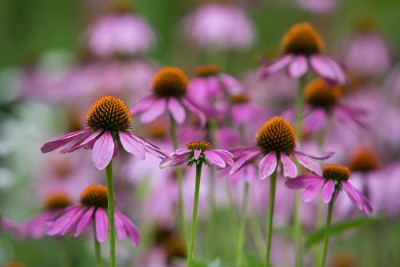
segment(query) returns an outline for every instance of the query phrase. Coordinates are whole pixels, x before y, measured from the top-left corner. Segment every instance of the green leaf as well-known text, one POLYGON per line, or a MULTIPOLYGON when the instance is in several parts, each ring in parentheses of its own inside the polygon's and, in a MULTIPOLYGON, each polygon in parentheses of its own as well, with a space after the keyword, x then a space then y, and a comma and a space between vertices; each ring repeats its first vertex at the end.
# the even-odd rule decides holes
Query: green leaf
MULTIPOLYGON (((360 218, 349 220, 339 222, 331 225, 330 233, 331 235, 336 234, 342 233, 346 231, 370 224, 372 224, 384 219, 384 216, 375 216, 377 217, 372 217, 360 218)), ((315 245, 323 241, 325 231, 325 227, 324 227, 312 233, 308 238, 307 238, 305 246, 305 250, 308 250, 315 245)))

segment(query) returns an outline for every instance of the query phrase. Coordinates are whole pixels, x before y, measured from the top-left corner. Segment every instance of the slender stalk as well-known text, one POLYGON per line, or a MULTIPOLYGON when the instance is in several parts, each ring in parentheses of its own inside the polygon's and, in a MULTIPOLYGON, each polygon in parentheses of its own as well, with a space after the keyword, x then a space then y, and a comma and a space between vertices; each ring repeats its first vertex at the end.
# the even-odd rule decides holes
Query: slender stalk
POLYGON ((331 224, 333 207, 334 202, 334 198, 333 197, 329 204, 328 208, 328 212, 326 221, 326 225, 324 239, 323 253, 322 254, 321 265, 319 266, 324 267, 326 264, 326 260, 327 256, 328 244, 330 232, 330 228, 331 224))
MULTIPOLYGON (((295 255, 296 261, 295 267, 303 267, 302 237, 302 231, 300 215, 300 211, 301 199, 300 192, 296 191, 294 193, 294 209, 293 213, 294 228, 295 250, 295 255)), ((304 95, 305 79, 304 75, 299 81, 299 86, 297 96, 295 102, 295 108, 296 112, 295 117, 295 128, 297 135, 297 139, 300 144, 303 138, 302 120, 304 105, 304 95)), ((298 170, 301 170, 301 166, 297 163, 298 170)))
POLYGON ((187 262, 187 266, 190 267, 192 266, 193 251, 194 249, 195 235, 197 223, 198 203, 200 187, 200 183, 202 167, 202 166, 201 162, 200 164, 196 164, 196 178, 195 191, 194 202, 192 218, 191 241, 190 239, 189 253, 187 262))
POLYGON ((115 267, 116 265, 116 259, 115 244, 114 213, 114 195, 113 182, 112 165, 112 161, 110 161, 110 162, 106 168, 107 183, 108 191, 107 189, 108 195, 108 223, 109 227, 110 243, 110 267, 115 267))
POLYGON ((246 229, 247 206, 249 191, 249 183, 245 181, 245 184, 243 196, 243 200, 241 212, 241 218, 240 222, 239 233, 237 241, 236 254, 237 255, 236 262, 236 267, 240 267, 243 266, 243 250, 245 237, 246 229))
MULTIPOLYGON (((179 222, 181 230, 181 233, 186 244, 188 243, 186 231, 185 213, 184 209, 183 190, 183 185, 182 187, 183 179, 183 172, 182 167, 178 166, 175 168, 176 172, 176 177, 178 185, 178 212, 179 222)), ((170 113, 170 133, 174 148, 174 150, 178 149, 178 142, 176 128, 176 122, 172 115, 170 113)))
POLYGON ((274 212, 275 192, 276 190, 276 182, 277 174, 275 170, 274 173, 270 176, 269 205, 268 215, 266 227, 266 247, 265 262, 265 266, 267 267, 271 266, 270 263, 271 242, 272 238, 273 218, 274 212))
POLYGON ((62 254, 62 266, 65 267, 71 267, 72 265, 70 261, 70 259, 68 251, 68 247, 65 239, 62 239, 60 238, 58 243, 61 248, 62 254))
POLYGON ((100 267, 101 265, 101 256, 100 243, 97 241, 96 236, 96 225, 97 224, 93 223, 93 233, 94 245, 95 253, 96 263, 96 267, 100 267))
POLYGON ((250 221, 250 224, 251 230, 259 258, 262 259, 264 256, 265 247, 263 238, 262 237, 262 233, 260 224, 258 219, 257 213, 253 214, 252 214, 250 221))

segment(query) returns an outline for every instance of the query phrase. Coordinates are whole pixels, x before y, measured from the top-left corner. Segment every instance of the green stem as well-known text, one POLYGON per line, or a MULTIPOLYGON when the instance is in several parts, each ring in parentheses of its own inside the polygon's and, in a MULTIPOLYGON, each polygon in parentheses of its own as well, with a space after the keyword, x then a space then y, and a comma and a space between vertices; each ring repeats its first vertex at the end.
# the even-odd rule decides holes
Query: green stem
POLYGON ((239 233, 237 241, 237 245, 236 256, 237 254, 236 263, 236 267, 240 267, 243 266, 243 250, 245 237, 246 227, 247 207, 249 188, 249 183, 245 182, 244 192, 243 197, 243 201, 241 213, 241 218, 240 222, 239 233))
POLYGON ((268 267, 270 266, 270 255, 271 249, 272 231, 273 225, 274 205, 275 200, 276 182, 277 174, 275 170, 274 173, 270 176, 269 205, 268 215, 266 227, 266 247, 265 262, 265 266, 268 267))
MULTIPOLYGON (((184 208, 183 191, 183 172, 182 167, 178 166, 175 168, 176 172, 176 177, 178 185, 178 212, 179 222, 181 230, 181 233, 186 244, 187 244, 188 240, 187 239, 186 229, 185 216, 184 208)), ((176 122, 172 115, 170 113, 170 133, 174 148, 174 150, 178 149, 178 142, 176 128, 176 122)))
POLYGON ((62 266, 67 267, 71 267, 72 265, 70 261, 70 259, 68 251, 68 247, 65 239, 60 239, 59 245, 61 246, 63 262, 62 261, 62 266))
POLYGON ((96 225, 97 224, 93 223, 93 232, 95 253, 96 263, 96 267, 100 267, 101 265, 101 256, 100 243, 97 241, 96 236, 96 225))
POLYGON ((107 189, 108 195, 108 220, 110 239, 110 267, 115 267, 116 265, 116 259, 115 244, 114 213, 114 195, 113 182, 112 165, 112 161, 110 161, 110 162, 106 168, 107 184, 108 190, 107 189))
POLYGON ((256 212, 254 215, 253 213, 250 220, 250 224, 251 230, 256 247, 259 257, 261 260, 263 258, 264 254, 265 247, 264 246, 264 241, 262 237, 262 233, 261 228, 257 214, 256 212))
MULTIPOLYGON (((294 195, 294 209, 293 213, 294 229, 295 249, 296 261, 295 267, 303 267, 302 237, 302 231, 300 213, 301 199, 300 192, 295 191, 294 195)), ((297 96, 295 102, 295 107, 296 111, 295 118, 295 128, 297 135, 297 139, 300 144, 303 138, 302 120, 304 105, 304 96, 305 82, 306 76, 303 76, 299 81, 299 86, 297 96)), ((296 163, 298 170, 301 170, 301 167, 299 163, 296 163)))
POLYGON ((333 207, 334 202, 334 198, 333 197, 329 204, 328 208, 328 212, 326 221, 326 225, 324 239, 323 252, 320 266, 323 267, 326 265, 327 252, 328 248, 328 244, 330 232, 330 228, 331 224, 333 207))
POLYGON ((195 239, 195 235, 197 223, 198 203, 200 187, 200 183, 202 167, 202 166, 201 162, 200 164, 196 164, 196 177, 195 192, 192 219, 191 239, 190 242, 189 253, 187 262, 187 266, 190 267, 192 266, 192 261, 194 246, 195 239))

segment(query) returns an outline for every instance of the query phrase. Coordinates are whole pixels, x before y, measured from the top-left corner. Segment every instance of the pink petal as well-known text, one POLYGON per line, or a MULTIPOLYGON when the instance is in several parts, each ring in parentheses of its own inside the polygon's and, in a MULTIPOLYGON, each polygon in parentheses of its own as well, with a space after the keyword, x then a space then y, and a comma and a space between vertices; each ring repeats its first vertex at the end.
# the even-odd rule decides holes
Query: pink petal
POLYGON ((283 164, 283 171, 284 177, 288 177, 293 178, 297 176, 297 168, 294 162, 284 153, 280 153, 280 157, 281 161, 283 164))
POLYGON ((43 153, 47 153, 52 151, 58 148, 63 146, 69 142, 80 137, 84 136, 92 130, 90 129, 83 129, 85 130, 76 131, 63 136, 57 139, 46 143, 42 146, 41 151, 43 153))
POLYGON ((130 109, 131 114, 134 115, 142 113, 148 109, 151 108, 156 99, 154 96, 148 96, 139 101, 134 107, 130 109))
POLYGON ((64 235, 70 231, 73 227, 75 227, 80 220, 85 210, 84 208, 81 208, 76 211, 76 212, 71 218, 71 219, 67 224, 63 230, 62 230, 60 234, 63 235, 64 235))
POLYGON ((230 172, 231 176, 233 174, 242 168, 243 166, 244 165, 258 156, 262 154, 262 151, 258 150, 251 150, 244 152, 245 154, 235 161, 235 163, 232 168, 230 172))
POLYGON ((342 181, 341 184, 342 185, 344 190, 348 195, 353 203, 354 204, 361 210, 365 213, 368 214, 372 213, 372 208, 368 200, 355 188, 349 183, 345 181, 342 181))
POLYGON ((225 150, 217 149, 213 149, 214 153, 221 157, 227 164, 228 165, 230 166, 234 164, 233 156, 232 153, 229 152, 225 150))
POLYGON ((260 179, 265 179, 271 175, 273 174, 273 173, 276 169, 278 161, 277 160, 277 156, 275 151, 272 151, 263 157, 259 164, 259 175, 260 179))
POLYGON ((207 119, 204 113, 193 101, 186 97, 182 97, 181 100, 182 104, 190 110, 194 115, 198 117, 202 126, 205 126, 207 119))
POLYGON ((166 99, 162 98, 160 98, 153 103, 151 107, 142 113, 140 121, 143 123, 148 123, 153 121, 164 113, 166 109, 166 99))
POLYGON ((288 54, 284 56, 271 64, 266 64, 263 66, 261 66, 258 72, 258 77, 262 78, 261 79, 265 78, 271 74, 275 73, 279 71, 284 68, 292 61, 293 55, 289 54, 288 54))
POLYGON ((227 166, 225 161, 218 155, 211 150, 207 150, 203 152, 209 162, 218 166, 222 168, 225 168, 227 166))
POLYGON ((322 188, 321 194, 322 200, 324 203, 328 203, 331 201, 333 194, 335 190, 335 185, 333 181, 331 180, 327 180, 329 181, 326 181, 322 188))
POLYGON ((78 142, 69 147, 66 148, 62 150, 61 151, 62 154, 70 153, 79 149, 87 145, 93 141, 100 135, 103 130, 101 129, 100 129, 89 135, 89 136, 82 139, 78 142))
POLYGON ((170 166, 175 166, 180 165, 186 162, 186 155, 174 155, 174 154, 170 156, 165 158, 160 162, 159 166, 160 168, 164 168, 170 166))
POLYGON ((183 107, 177 100, 176 98, 172 97, 170 97, 168 101, 168 109, 170 112, 172 116, 178 124, 182 124, 185 121, 186 115, 185 109, 183 107))
POLYGON ((51 225, 47 231, 47 235, 56 235, 60 234, 63 230, 68 224, 72 218, 75 213, 81 208, 80 205, 74 205, 76 206, 72 206, 66 209, 64 213, 57 218, 51 225))
POLYGON ((297 79, 304 75, 308 70, 308 64, 307 59, 305 56, 301 55, 300 56, 296 56, 292 62, 290 64, 288 70, 290 77, 297 79))
POLYGON ((95 213, 96 234, 96 239, 101 243, 102 243, 107 239, 108 229, 108 220, 107 215, 103 209, 102 208, 98 208, 95 213))
MULTIPOLYGON (((307 187, 305 189, 302 193, 302 198, 304 202, 308 202, 312 200, 316 197, 324 182, 325 181, 319 181, 319 183, 314 184, 310 185, 307 187)), ((298 178, 296 178, 292 180, 296 180, 298 178)))
POLYGON ((302 165, 307 169, 320 176, 322 176, 322 171, 320 167, 316 162, 306 155, 298 153, 299 152, 292 152, 293 156, 294 155, 301 165, 302 165))
POLYGON ((140 159, 143 160, 145 159, 145 150, 143 146, 142 142, 139 142, 132 138, 130 134, 122 131, 119 133, 120 140, 123 147, 126 151, 134 155, 140 159))
POLYGON ((114 220, 115 218, 115 229, 118 236, 119 240, 124 240, 126 238, 127 234, 125 229, 124 226, 122 219, 119 217, 118 213, 115 213, 114 220))
POLYGON ((304 124, 307 131, 314 132, 324 127, 327 123, 328 118, 327 117, 326 111, 322 108, 315 108, 305 117, 304 118, 304 124))
POLYGON ((197 160, 200 156, 202 152, 201 150, 194 150, 194 158, 197 160))
POLYGON ((306 154, 300 151, 295 150, 297 151, 292 152, 297 155, 296 156, 300 154, 300 155, 305 156, 312 159, 321 160, 325 160, 331 157, 334 153, 335 152, 326 152, 319 156, 315 156, 306 154))
POLYGON ((102 170, 107 167, 107 166, 110 162, 112 158, 114 150, 114 142, 111 133, 107 131, 102 136, 97 139, 94 145, 92 153, 92 159, 96 168, 99 170, 102 170))
POLYGON ((91 208, 87 209, 85 213, 81 218, 77 225, 76 230, 74 235, 75 237, 81 234, 85 228, 89 223, 92 217, 94 209, 96 209, 93 207, 89 207, 91 208))
POLYGON ((125 227, 125 229, 126 231, 133 244, 136 246, 140 243, 141 239, 140 233, 139 232, 135 225, 124 215, 118 211, 116 211, 117 217, 118 215, 123 222, 125 227))
POLYGON ((307 187, 311 185, 323 184, 325 180, 325 179, 318 176, 310 175, 303 175, 299 176, 294 179, 290 179, 286 180, 285 184, 288 188, 293 189, 302 189, 307 187))
POLYGON ((346 75, 340 66, 333 60, 327 57, 324 59, 330 63, 333 70, 335 71, 337 79, 336 77, 335 81, 341 85, 345 85, 347 83, 347 79, 346 75))
POLYGON ((243 87, 241 83, 238 80, 231 76, 226 74, 220 74, 220 80, 224 87, 225 87, 229 94, 233 95, 235 94, 239 94, 243 92, 243 87))
POLYGON ((337 79, 336 78, 337 76, 334 69, 329 61, 328 61, 323 57, 319 55, 312 55, 310 59, 311 66, 316 73, 322 77, 328 79, 332 81, 336 81, 337 79))
POLYGON ((174 154, 179 155, 187 154, 191 152, 193 150, 185 149, 177 149, 174 154))

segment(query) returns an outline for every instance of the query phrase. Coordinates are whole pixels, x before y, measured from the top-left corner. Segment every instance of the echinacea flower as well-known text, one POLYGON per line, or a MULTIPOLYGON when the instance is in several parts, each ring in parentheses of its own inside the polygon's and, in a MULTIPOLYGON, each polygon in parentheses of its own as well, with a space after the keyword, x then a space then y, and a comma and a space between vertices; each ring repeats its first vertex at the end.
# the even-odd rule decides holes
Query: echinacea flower
POLYGON ((131 131, 130 126, 132 119, 130 112, 124 101, 114 96, 104 96, 95 102, 88 111, 86 115, 86 123, 89 128, 73 132, 45 144, 41 149, 42 153, 47 153, 64 146, 70 142, 77 141, 60 151, 63 153, 69 153, 81 148, 85 147, 93 148, 92 157, 95 167, 100 170, 104 169, 110 162, 114 155, 118 153, 119 142, 125 150, 130 153, 141 159, 145 159, 145 151, 161 158, 165 157, 165 153, 161 151, 158 147, 143 139, 137 136, 131 131))
POLYGON ((260 179, 264 179, 272 175, 276 170, 278 166, 278 162, 282 162, 284 177, 288 177, 293 178, 297 176, 298 171, 296 166, 292 159, 294 158, 307 169, 317 174, 322 174, 320 167, 318 165, 313 159, 317 159, 322 160, 330 157, 333 153, 326 153, 326 155, 319 157, 308 155, 296 149, 296 143, 297 135, 291 124, 282 117, 274 117, 266 122, 261 126, 256 135, 256 146, 240 148, 232 150, 234 157, 235 163, 230 173, 233 174, 235 173, 248 164, 252 164, 254 159, 262 155, 262 158, 258 165, 259 165, 259 175, 260 179))
MULTIPOLYGON (((80 203, 75 205, 70 206, 64 209, 62 213, 53 220, 50 224, 47 234, 51 236, 59 235, 63 236, 73 232, 75 237, 81 234, 89 225, 94 224, 97 242, 103 243, 106 240, 108 232, 108 224, 107 211, 108 202, 107 187, 100 185, 91 185, 82 192, 80 203)), ((117 235, 120 240, 124 240, 127 236, 136 247, 139 244, 141 239, 140 235, 136 227, 130 219, 117 210, 115 210, 115 227, 117 235)))
POLYGON ((184 35, 194 40, 201 48, 206 49, 212 48, 221 49, 231 49, 244 50, 249 48, 253 44, 255 32, 253 26, 249 19, 242 9, 236 6, 224 3, 210 3, 202 6, 195 10, 184 18, 182 24, 184 35))
POLYGON ((308 72, 310 68, 317 74, 328 81, 341 84, 345 84, 347 81, 346 75, 339 65, 333 60, 323 54, 324 46, 324 41, 316 30, 308 23, 302 23, 292 26, 284 36, 281 42, 281 48, 284 56, 271 63, 266 63, 261 66, 259 70, 259 75, 261 78, 265 78, 287 67, 289 76, 296 79, 300 78, 308 72))
POLYGON ((213 146, 209 142, 203 141, 195 141, 197 142, 192 142, 187 145, 187 149, 179 149, 167 157, 162 160, 160 164, 160 168, 164 168, 168 166, 174 166, 181 165, 185 163, 189 166, 193 165, 194 163, 199 164, 199 162, 204 163, 209 166, 212 165, 216 165, 222 168, 233 165, 233 155, 229 152, 225 150, 219 149, 213 149, 213 146))
POLYGON ((320 190, 321 191, 321 195, 323 203, 329 203, 336 194, 342 191, 345 191, 354 205, 358 207, 362 211, 367 214, 372 213, 372 208, 367 198, 352 185, 348 182, 351 178, 351 172, 347 167, 335 164, 326 164, 323 168, 323 172, 320 176, 308 174, 302 175, 294 179, 288 180, 286 181, 286 185, 291 189, 304 189, 302 197, 305 202, 308 202, 314 199, 320 190))
POLYGON ((115 55, 131 55, 146 52, 155 44, 156 39, 153 31, 146 19, 139 15, 125 11, 115 13, 101 18, 92 25, 89 30, 88 43, 88 47, 96 54, 103 57, 109 57, 115 55))
MULTIPOLYGON (((367 111, 361 108, 353 106, 343 103, 343 88, 337 85, 331 86, 324 80, 320 78, 316 78, 307 85, 304 91, 304 99, 305 103, 304 110, 304 117, 303 122, 306 131, 313 132, 325 128, 331 118, 345 125, 350 125, 352 124, 362 128, 366 128, 365 114, 366 116, 367 111)), ((293 114, 289 114, 294 118, 294 109, 293 114)))
POLYGON ((187 89, 189 82, 189 80, 185 74, 180 68, 174 67, 164 67, 155 74, 152 83, 152 88, 153 92, 151 95, 144 98, 131 109, 132 115, 141 114, 141 123, 148 123, 153 121, 167 111, 168 111, 178 124, 182 124, 185 120, 187 116, 185 108, 191 111, 194 115, 198 117, 203 126, 206 122, 206 118, 204 114, 197 105, 187 94, 187 89))
POLYGON ((49 222, 60 214, 63 209, 71 205, 71 201, 68 195, 63 192, 54 192, 48 196, 45 201, 45 206, 44 210, 32 218, 27 221, 21 226, 20 230, 20 234, 22 238, 30 237, 36 239, 40 238, 46 235, 49 226, 49 222))

